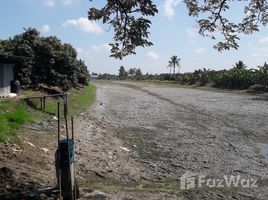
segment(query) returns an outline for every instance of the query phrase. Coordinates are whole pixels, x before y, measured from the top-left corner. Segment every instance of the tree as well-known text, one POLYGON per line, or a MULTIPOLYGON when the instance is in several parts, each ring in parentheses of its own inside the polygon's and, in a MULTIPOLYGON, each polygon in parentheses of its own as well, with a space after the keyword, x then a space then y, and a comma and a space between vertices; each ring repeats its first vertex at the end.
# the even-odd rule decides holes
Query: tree
POLYGON ((88 18, 91 20, 102 20, 103 23, 109 25, 113 27, 115 33, 114 38, 114 43, 110 44, 111 48, 111 56, 122 59, 122 57, 131 54, 135 54, 135 48, 139 46, 151 46, 153 43, 147 40, 149 34, 148 29, 151 23, 148 19, 144 18, 144 16, 154 16, 158 12, 156 7, 151 0, 138 0, 140 1, 132 0, 107 0, 106 4, 103 8, 99 9, 95 8, 90 8, 88 14, 88 18))
POLYGON ((4 50, 6 52, 13 55, 23 57, 24 61, 20 63, 15 64, 14 69, 14 77, 17 81, 18 79, 23 86, 23 87, 27 88, 33 85, 34 80, 33 79, 34 76, 33 71, 35 60, 35 52, 36 48, 40 42, 40 36, 39 38, 40 33, 35 29, 29 28, 23 30, 26 31, 21 34, 17 35, 15 35, 13 39, 9 39, 9 43, 4 50))
POLYGON ((180 63, 179 65, 180 60, 177 56, 173 55, 175 56, 171 56, 171 58, 170 58, 168 66, 171 68, 173 68, 173 74, 175 77, 175 70, 177 66, 179 70, 180 65, 180 63))
POLYGON ((127 75, 127 72, 126 72, 124 67, 122 65, 119 70, 119 79, 121 80, 125 80, 127 75))
POLYGON ((244 61, 239 60, 241 61, 239 61, 236 63, 235 63, 234 67, 238 69, 245 69, 248 67, 242 62, 244 61))
POLYGON ((268 88, 268 64, 265 62, 263 66, 259 66, 258 68, 260 69, 257 71, 256 81, 258 84, 262 84, 265 90, 267 90, 268 88))
POLYGON ((135 74, 136 69, 134 68, 130 68, 128 72, 128 74, 130 75, 131 79, 135 74))
POLYGON ((17 63, 14 68, 15 79, 19 80, 24 88, 34 87, 38 84, 45 84, 48 86, 58 86, 66 90, 72 87, 76 87, 79 83, 84 85, 88 83, 90 76, 86 66, 84 62, 80 60, 77 60, 77 51, 69 44, 64 44, 56 37, 42 37, 36 29, 28 28, 21 34, 19 34, 8 40, 0 41, 0 54, 9 54, 23 58, 23 62, 17 63))
MULTIPOLYGON (((218 42, 214 47, 219 51, 228 50, 233 48, 236 49, 239 47, 238 42, 239 39, 238 34, 242 34, 249 35, 255 32, 259 31, 259 26, 266 26, 268 23, 268 2, 265 0, 253 0, 243 1, 243 3, 239 0, 236 1, 242 3, 244 13, 240 19, 236 18, 233 20, 226 18, 229 14, 233 1, 223 0, 183 0, 188 10, 189 16, 194 17, 197 21, 197 25, 199 33, 204 36, 209 37, 214 40, 216 39, 216 33, 218 32, 223 36, 223 40, 218 42)), ((111 56, 122 59, 122 57, 131 54, 135 54, 135 48, 140 46, 144 47, 153 45, 148 39, 149 31, 148 31, 152 22, 148 18, 158 13, 156 5, 150 0, 107 0, 107 1, 104 7, 99 9, 95 8, 90 8, 88 14, 89 20, 102 20, 103 24, 107 24, 114 28, 114 43, 111 44, 111 56)))
POLYGON ((172 67, 169 63, 167 67, 168 69, 169 67, 169 72, 170 78, 171 80, 172 67))
POLYGON ((135 70, 135 79, 138 80, 142 80, 143 79, 143 75, 140 68, 139 68, 135 70))

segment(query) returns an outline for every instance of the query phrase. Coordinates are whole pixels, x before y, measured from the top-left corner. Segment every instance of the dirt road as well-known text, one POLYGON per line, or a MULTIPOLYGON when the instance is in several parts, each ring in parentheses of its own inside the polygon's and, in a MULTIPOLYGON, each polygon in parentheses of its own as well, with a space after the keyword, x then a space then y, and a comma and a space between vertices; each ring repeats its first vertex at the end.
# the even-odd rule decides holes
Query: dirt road
POLYGON ((108 194, 108 199, 244 199, 267 199, 268 193, 268 158, 267 154, 268 134, 268 101, 263 97, 257 96, 198 90, 146 84, 140 83, 112 82, 97 82, 97 101, 89 110, 85 111, 77 121, 78 132, 77 139, 77 169, 78 177, 81 187, 92 187, 104 191, 108 194), (186 172, 193 179, 187 179, 184 187, 181 177, 186 172), (238 181, 236 186, 233 181, 228 185, 229 178, 238 181), (194 180, 195 184, 189 184, 194 180))

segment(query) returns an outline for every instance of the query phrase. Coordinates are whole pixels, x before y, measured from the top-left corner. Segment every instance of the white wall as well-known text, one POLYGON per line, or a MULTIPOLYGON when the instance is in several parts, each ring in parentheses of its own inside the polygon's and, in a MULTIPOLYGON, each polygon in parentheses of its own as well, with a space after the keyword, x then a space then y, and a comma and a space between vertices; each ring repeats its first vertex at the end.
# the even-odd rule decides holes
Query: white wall
POLYGON ((10 93, 11 91, 11 81, 14 79, 13 66, 12 64, 0 64, 0 96, 6 95, 10 93))

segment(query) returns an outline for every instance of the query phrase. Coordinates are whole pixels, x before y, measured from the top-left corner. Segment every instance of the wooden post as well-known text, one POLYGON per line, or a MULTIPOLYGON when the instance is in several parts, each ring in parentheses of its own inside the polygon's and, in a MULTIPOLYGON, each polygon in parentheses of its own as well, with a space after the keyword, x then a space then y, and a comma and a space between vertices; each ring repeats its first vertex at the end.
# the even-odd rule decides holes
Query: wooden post
POLYGON ((40 110, 43 111, 43 97, 40 97, 40 110))
MULTIPOLYGON (((61 194, 63 198, 63 199, 74 200, 75 195, 74 191, 75 187, 74 172, 74 160, 73 162, 74 156, 74 146, 73 135, 74 131, 73 124, 73 117, 72 120, 71 130, 72 132, 71 139, 69 136, 68 118, 67 107, 67 95, 64 95, 64 116, 66 132, 66 140, 60 140, 60 136, 58 136, 59 143, 60 149, 61 160, 60 164, 61 172, 60 170, 61 176, 60 174, 61 183, 60 181, 61 187, 61 194)), ((60 122, 58 120, 58 126, 60 122)), ((59 108, 58 111, 59 113, 59 108)))
POLYGON ((43 111, 45 111, 46 107, 46 97, 43 97, 43 111))
POLYGON ((72 140, 74 140, 74 120, 72 115, 71 119, 71 123, 72 133, 72 140))

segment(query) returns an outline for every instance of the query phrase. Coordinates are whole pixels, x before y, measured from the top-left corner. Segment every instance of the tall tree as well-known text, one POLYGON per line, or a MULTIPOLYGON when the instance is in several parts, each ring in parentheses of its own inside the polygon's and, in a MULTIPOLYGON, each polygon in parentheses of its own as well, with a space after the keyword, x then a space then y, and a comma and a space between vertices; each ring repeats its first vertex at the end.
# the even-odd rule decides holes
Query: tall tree
POLYGON ((175 77, 176 66, 179 70, 180 64, 180 60, 177 56, 173 55, 175 56, 171 56, 171 58, 170 58, 168 66, 171 68, 173 68, 173 74, 175 77))
MULTIPOLYGON (((231 8, 235 6, 232 1, 224 0, 185 0, 183 1, 188 9, 188 15, 196 19, 198 30, 200 34, 215 40, 218 32, 223 36, 223 40, 218 42, 214 47, 219 51, 228 50, 233 48, 236 49, 239 47, 238 42, 239 39, 238 34, 243 34, 248 35, 259 31, 259 26, 263 26, 266 27, 268 23, 268 2, 265 0, 250 0, 241 2, 241 0, 233 0, 240 3, 243 13, 240 18, 238 17, 234 18, 225 16, 230 16, 231 8)), ((158 12, 157 7, 152 0, 107 0, 105 5, 99 9, 93 7, 89 9, 88 16, 89 20, 102 20, 103 24, 107 24, 114 28, 114 43, 111 44, 111 56, 122 59, 122 57, 131 54, 135 54, 135 48, 140 46, 144 47, 153 45, 148 39, 149 33, 149 30, 151 24, 150 17, 155 15, 158 12)))

